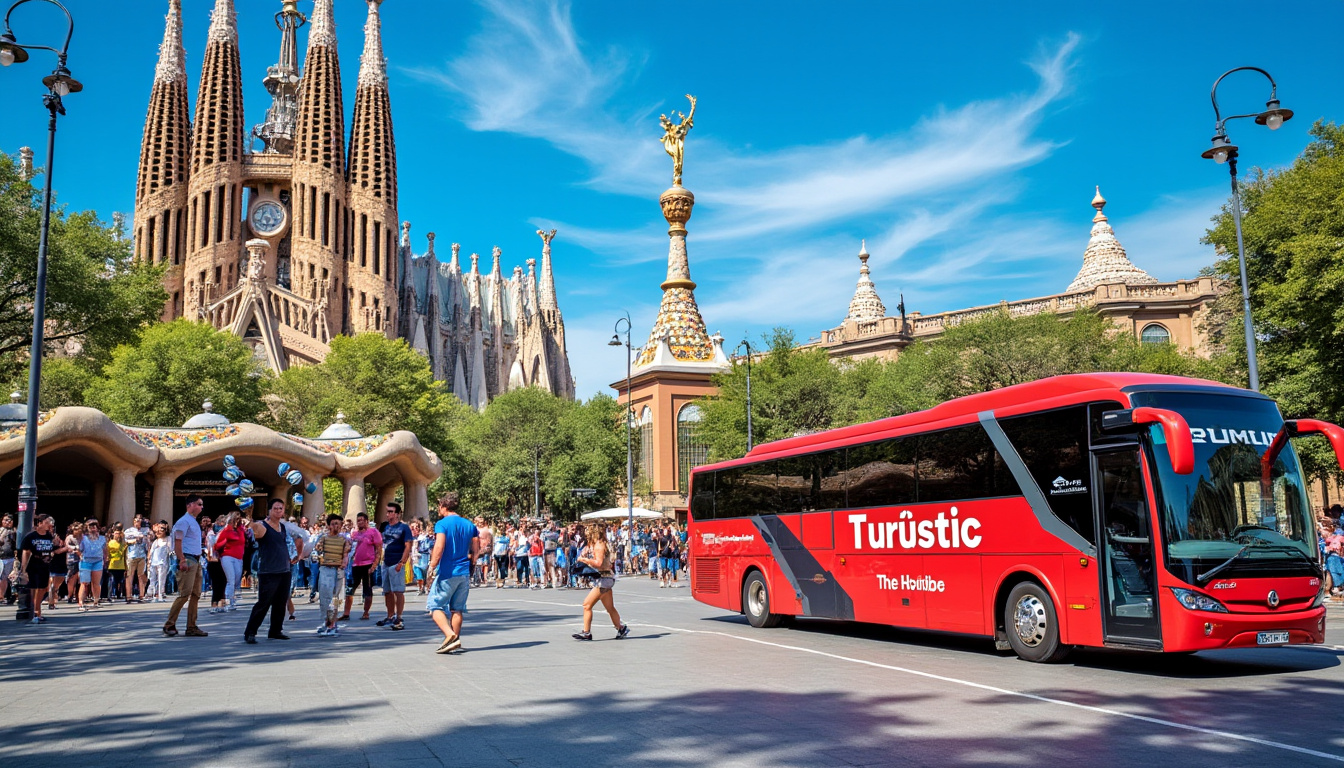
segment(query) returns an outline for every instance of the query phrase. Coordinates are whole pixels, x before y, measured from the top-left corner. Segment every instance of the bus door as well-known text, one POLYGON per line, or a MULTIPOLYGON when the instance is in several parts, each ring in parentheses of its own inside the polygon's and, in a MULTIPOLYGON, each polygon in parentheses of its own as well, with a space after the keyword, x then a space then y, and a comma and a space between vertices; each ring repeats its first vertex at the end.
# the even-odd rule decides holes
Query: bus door
POLYGON ((1157 608, 1155 538, 1151 529, 1149 507, 1142 468, 1140 451, 1133 444, 1115 449, 1094 451, 1092 460, 1094 497, 1097 520, 1104 634, 1106 642, 1124 645, 1161 646, 1161 635, 1157 608))

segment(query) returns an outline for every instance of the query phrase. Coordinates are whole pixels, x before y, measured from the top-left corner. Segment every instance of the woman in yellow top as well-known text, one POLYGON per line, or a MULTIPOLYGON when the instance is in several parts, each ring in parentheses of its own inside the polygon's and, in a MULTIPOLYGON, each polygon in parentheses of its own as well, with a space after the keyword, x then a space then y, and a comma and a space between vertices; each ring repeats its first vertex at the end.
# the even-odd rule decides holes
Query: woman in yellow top
POLYGON ((107 568, 104 575, 104 584, 103 591, 110 603, 119 596, 125 602, 127 598, 124 587, 126 564, 126 555, 127 547, 122 529, 118 527, 114 529, 107 546, 109 557, 107 568))

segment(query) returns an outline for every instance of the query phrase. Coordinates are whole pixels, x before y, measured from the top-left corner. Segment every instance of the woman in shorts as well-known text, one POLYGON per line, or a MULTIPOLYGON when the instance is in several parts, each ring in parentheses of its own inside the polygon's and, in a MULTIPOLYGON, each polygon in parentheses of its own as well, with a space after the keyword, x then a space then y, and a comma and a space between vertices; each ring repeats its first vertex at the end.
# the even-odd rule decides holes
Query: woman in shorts
POLYGON ((509 535, 496 529, 494 538, 492 555, 494 559, 496 589, 502 589, 509 572, 509 535))
POLYGON ((592 641, 591 627, 594 605, 601 602, 617 630, 616 639, 624 639, 629 633, 629 627, 621 622, 619 614, 614 605, 613 588, 615 583, 614 570, 614 554, 605 537, 605 526, 599 523, 588 526, 585 538, 591 545, 579 555, 578 561, 595 569, 598 573, 594 586, 583 601, 583 631, 572 635, 578 641, 592 641))
POLYGON ((84 525, 84 532, 79 541, 78 548, 79 553, 78 574, 79 583, 78 594, 79 612, 87 612, 90 608, 84 604, 87 597, 92 599, 92 608, 101 608, 101 590, 103 573, 109 556, 106 537, 101 535, 99 521, 90 518, 84 525))

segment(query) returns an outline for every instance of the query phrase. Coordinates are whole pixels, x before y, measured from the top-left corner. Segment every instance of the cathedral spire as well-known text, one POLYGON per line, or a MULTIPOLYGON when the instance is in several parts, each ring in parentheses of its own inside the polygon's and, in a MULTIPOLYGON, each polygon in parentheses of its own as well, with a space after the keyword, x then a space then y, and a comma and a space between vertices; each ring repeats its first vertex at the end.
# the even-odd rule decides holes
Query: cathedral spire
POLYGON ((192 172, 216 163, 241 162, 243 153, 243 105, 235 12, 233 0, 216 0, 211 18, 196 105, 195 128, 192 143, 192 172))
POLYGON ((335 175, 343 176, 345 172, 345 148, 344 113, 337 42, 332 14, 332 0, 315 0, 301 82, 297 92, 296 162, 303 164, 317 165, 335 175))
POLYGON ((390 102, 387 86, 386 65, 381 42, 380 0, 368 0, 368 15, 365 27, 365 43, 357 85, 351 142, 350 175, 351 186, 367 191, 375 198, 382 198, 395 208, 396 202, 396 165, 390 102))
POLYGON ((1066 289, 1066 293, 1090 290, 1100 285, 1112 283, 1121 283, 1129 285, 1158 283, 1157 279, 1132 263, 1128 258, 1124 247, 1119 243, 1103 210, 1107 202, 1101 195, 1098 186, 1091 204, 1096 210, 1090 239, 1084 254, 1083 265, 1074 280, 1066 289))
POLYGON ((558 310, 558 305, 551 260, 551 243, 558 231, 553 229, 548 232, 541 230, 536 231, 543 241, 542 258, 538 301, 540 310, 558 310))
MULTIPOLYGON (((150 263, 180 265, 183 257, 182 211, 186 208, 191 129, 184 51, 182 41, 182 12, 180 0, 170 0, 142 138, 133 228, 136 258, 150 263)), ((177 312, 174 297, 181 298, 181 273, 179 269, 165 275, 165 287, 168 291, 170 302, 164 314, 165 320, 175 317, 177 312)))
POLYGON ((164 38, 159 50, 159 59, 156 67, 155 81, 171 82, 185 79, 185 52, 182 41, 182 21, 181 0, 170 0, 168 13, 166 19, 164 38))
POLYGON ((449 267, 451 271, 460 273, 461 269, 460 267, 459 254, 461 247, 459 243, 452 243, 450 248, 451 252, 451 257, 449 267))
POLYGON ((297 0, 285 0, 282 10, 276 15, 275 22, 281 33, 281 44, 277 63, 268 68, 263 84, 267 91, 272 97, 272 105, 268 108, 265 121, 253 128, 253 135, 262 140, 267 153, 292 154, 297 115, 296 92, 300 82, 297 54, 297 29, 308 21, 297 8, 297 0))
POLYGON ((309 33, 308 40, 309 46, 319 46, 334 47, 337 43, 333 11, 333 0, 314 0, 314 6, 312 18, 312 27, 309 33))
POLYGON ((871 279, 868 263, 870 256, 866 249, 866 240, 862 240, 858 257, 861 261, 860 274, 855 293, 849 305, 849 311, 846 320, 859 321, 868 321, 881 319, 886 316, 886 309, 875 289, 875 285, 871 279))

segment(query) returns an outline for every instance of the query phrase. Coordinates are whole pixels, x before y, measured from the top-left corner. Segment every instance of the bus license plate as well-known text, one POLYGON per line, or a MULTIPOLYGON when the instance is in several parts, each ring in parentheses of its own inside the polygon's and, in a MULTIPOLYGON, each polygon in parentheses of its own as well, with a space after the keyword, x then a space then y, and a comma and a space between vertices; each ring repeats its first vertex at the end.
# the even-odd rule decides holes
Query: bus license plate
POLYGON ((1287 644, 1289 641, 1289 632, 1259 632, 1257 635, 1257 645, 1272 645, 1287 644))

